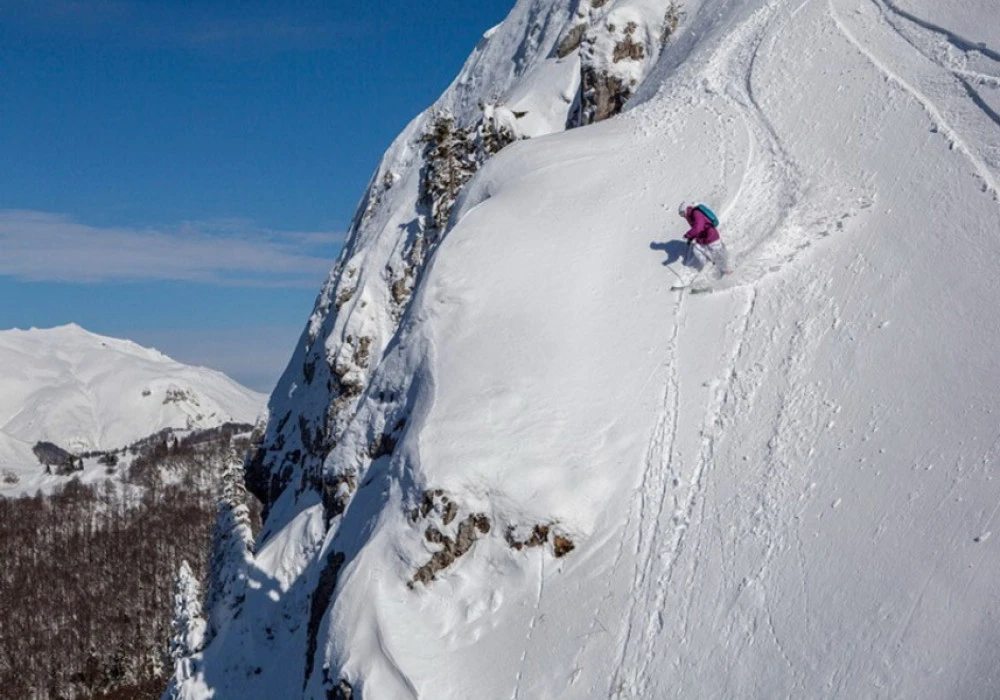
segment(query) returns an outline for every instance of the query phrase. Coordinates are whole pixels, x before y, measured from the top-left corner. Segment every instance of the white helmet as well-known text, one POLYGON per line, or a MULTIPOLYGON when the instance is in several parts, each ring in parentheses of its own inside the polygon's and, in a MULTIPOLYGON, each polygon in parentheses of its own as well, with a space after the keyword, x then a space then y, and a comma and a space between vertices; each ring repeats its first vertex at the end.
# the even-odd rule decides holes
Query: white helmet
POLYGON ((678 211, 679 215, 683 217, 687 217, 687 211, 689 207, 688 202, 682 201, 679 206, 678 211))

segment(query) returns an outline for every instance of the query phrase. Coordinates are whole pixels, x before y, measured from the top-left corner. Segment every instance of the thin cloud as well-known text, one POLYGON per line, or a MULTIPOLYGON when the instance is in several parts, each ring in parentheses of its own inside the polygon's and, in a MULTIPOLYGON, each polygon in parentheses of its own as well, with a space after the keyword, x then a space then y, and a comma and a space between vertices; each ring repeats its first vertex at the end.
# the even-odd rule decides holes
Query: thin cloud
POLYGON ((267 287, 316 287, 330 268, 344 234, 330 231, 279 231, 258 227, 241 220, 190 222, 168 228, 98 227, 78 222, 64 215, 26 210, 0 210, 0 275, 25 281, 96 282, 166 280, 195 282, 224 285, 267 287))

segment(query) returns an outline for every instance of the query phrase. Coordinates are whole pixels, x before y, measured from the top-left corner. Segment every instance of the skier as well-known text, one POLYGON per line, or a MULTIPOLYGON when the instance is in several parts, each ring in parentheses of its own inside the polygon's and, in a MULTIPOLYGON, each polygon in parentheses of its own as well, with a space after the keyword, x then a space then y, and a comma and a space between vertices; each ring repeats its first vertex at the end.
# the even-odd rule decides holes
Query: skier
POLYGON ((709 262, 713 264, 720 277, 731 272, 728 253, 717 229, 718 222, 713 212, 704 204, 691 205, 683 201, 679 207, 678 214, 686 219, 691 228, 684 236, 688 245, 688 264, 700 270, 709 262))

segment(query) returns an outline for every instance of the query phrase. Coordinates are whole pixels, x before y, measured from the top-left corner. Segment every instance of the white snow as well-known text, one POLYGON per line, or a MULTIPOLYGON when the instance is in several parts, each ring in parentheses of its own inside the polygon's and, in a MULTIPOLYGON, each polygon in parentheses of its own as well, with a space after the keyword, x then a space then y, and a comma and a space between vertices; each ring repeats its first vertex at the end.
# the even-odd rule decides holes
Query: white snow
MULTIPOLYGON (((161 353, 127 340, 93 334, 74 324, 54 328, 0 331, 0 473, 16 475, 17 483, 0 483, 0 494, 30 493, 63 481, 55 477, 46 477, 31 448, 38 441, 50 441, 73 453, 120 448, 165 428, 192 429, 212 427, 230 421, 253 423, 263 411, 265 397, 241 386, 218 371, 181 364, 161 353)), ((98 465, 89 465, 95 468, 83 479, 100 478, 104 470, 98 465)))
MULTIPOLYGON (((708 0, 685 3, 686 18, 624 115, 596 125, 514 144, 495 157, 471 182, 399 328, 352 305, 328 324, 321 304, 310 328, 335 352, 347 329, 377 322, 385 351, 325 466, 359 468, 359 488, 319 545, 317 497, 284 494, 272 512, 243 617, 202 656, 188 696, 319 697, 341 677, 372 698, 991 697, 1000 694, 1000 668, 995 659, 1000 561, 992 531, 1000 511, 999 326, 1000 282, 1000 124, 993 105, 1000 80, 1000 21, 993 3, 922 0, 708 0), (664 267, 664 243, 685 232, 675 205, 703 199, 717 211, 738 272, 732 285, 706 296, 670 292, 679 260, 664 267), (438 547, 425 539, 425 523, 410 516, 424 489, 443 489, 465 514, 488 514, 493 529, 428 585, 406 583, 438 547), (323 616, 312 673, 306 676, 306 621, 319 574, 332 552, 347 552, 332 604, 323 616), (547 522, 572 538, 577 548, 558 560, 549 546, 514 550, 503 540, 507 526, 523 530, 547 522), (370 461, 369 444, 404 415, 408 421, 392 456, 370 461)), ((359 280, 376 279, 408 216, 415 175, 397 162, 406 189, 350 254, 359 280)), ((373 282, 356 299, 376 307, 384 301, 373 282)), ((512 17, 523 24, 526 8, 575 4, 520 2, 512 17)), ((509 40, 506 22, 487 41, 509 40)), ((294 412, 297 399, 274 396, 294 412)))

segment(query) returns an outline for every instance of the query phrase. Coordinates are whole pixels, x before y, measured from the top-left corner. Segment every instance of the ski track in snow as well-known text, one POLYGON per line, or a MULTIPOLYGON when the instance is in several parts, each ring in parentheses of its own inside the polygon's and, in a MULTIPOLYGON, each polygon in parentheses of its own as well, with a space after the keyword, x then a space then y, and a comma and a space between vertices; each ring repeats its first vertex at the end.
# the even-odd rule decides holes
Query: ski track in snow
MULTIPOLYGON (((783 2, 772 2, 756 12, 731 37, 731 43, 713 56, 701 77, 709 94, 719 94, 740 117, 750 138, 747 158, 737 190, 725 210, 735 230, 774 231, 773 235, 755 240, 740 249, 742 271, 735 286, 750 286, 748 300, 727 366, 727 376, 707 407, 700 453, 686 475, 680 472, 675 449, 678 427, 678 329, 683 319, 682 302, 677 303, 674 334, 669 345, 670 369, 661 412, 653 432, 640 485, 626 521, 622 544, 637 519, 633 597, 608 695, 649 698, 658 636, 663 630, 663 608, 672 587, 675 564, 685 547, 686 535, 702 503, 701 521, 704 526, 704 493, 713 458, 717 430, 740 397, 734 397, 735 365, 743 352, 757 298, 754 286, 761 278, 790 262, 810 242, 801 240, 808 214, 797 207, 802 198, 800 174, 753 89, 754 68, 762 46, 775 47, 781 27, 776 25, 783 2), (749 221, 747 212, 765 211, 771 220, 749 221), (673 486, 673 515, 664 520, 673 486), (645 617, 647 610, 660 611, 658 616, 645 617)), ((820 411, 815 391, 790 391, 781 401, 770 440, 756 523, 765 548, 755 571, 737 584, 728 613, 744 592, 765 579, 776 553, 793 546, 800 571, 803 614, 808 624, 811 608, 805 576, 805 549, 797 528, 782 528, 782 521, 799 518, 797 513, 785 513, 781 507, 792 484, 794 460, 800 450, 809 450, 819 432, 820 411), (791 416, 801 411, 813 417, 813 430, 803 430, 791 416)), ((999 190, 992 171, 947 117, 947 111, 868 47, 838 15, 834 0, 828 0, 827 13, 841 34, 891 83, 896 85, 918 102, 939 129, 965 158, 995 199, 999 190)), ((940 61, 912 41, 888 16, 891 12, 941 36, 964 53, 976 52, 997 61, 995 53, 900 11, 893 3, 869 0, 878 11, 877 21, 865 31, 887 30, 916 50, 921 58, 953 76, 989 121, 1000 125, 1000 117, 973 89, 969 79, 992 84, 997 78, 940 61)), ((766 586, 760 586, 762 626, 799 689, 803 676, 782 640, 772 613, 766 586)), ((803 346, 816 338, 801 321, 792 332, 782 371, 790 386, 799 374, 796 359, 804 356, 803 346)), ((894 647, 905 637, 936 567, 932 569, 893 636, 894 647)), ((695 551, 686 590, 681 645, 689 637, 694 577, 701 554, 695 551)), ((734 161, 727 139, 719 145, 723 181, 734 161)), ((660 112, 658 121, 669 123, 670 109, 660 112)), ((811 0, 796 5, 789 18, 799 13, 811 0)), ((829 689, 838 688, 836 674, 830 680, 829 689)), ((721 123, 726 119, 722 111, 713 110, 721 123)), ((987 518, 987 528, 1000 507, 987 518)), ((892 45, 890 36, 878 46, 892 45)), ((623 557, 624 545, 615 560, 623 557)))
MULTIPOLYGON (((1000 200, 1000 188, 990 168, 968 144, 966 140, 946 117, 941 107, 916 84, 905 77, 858 37, 838 13, 836 7, 836 0, 828 0, 828 11, 843 36, 891 83, 896 85, 911 96, 925 111, 937 129, 946 136, 951 144, 969 161, 978 177, 983 183, 984 191, 989 191, 995 200, 1000 200)), ((866 31, 880 31, 891 36, 880 46, 891 46, 893 37, 907 44, 923 61, 931 63, 938 69, 955 75, 952 69, 929 57, 893 25, 885 15, 890 10, 876 0, 870 0, 877 13, 876 21, 866 24, 866 31)), ((996 124, 998 120, 997 116, 982 100, 967 81, 960 76, 953 76, 964 86, 964 90, 980 109, 987 108, 984 114, 996 124)))
POLYGON ((521 683, 523 678, 524 666, 529 652, 534 631, 540 619, 540 612, 541 602, 544 590, 545 569, 544 571, 545 553, 544 548, 538 548, 538 555, 538 582, 532 617, 529 623, 521 656, 518 662, 518 668, 515 678, 515 684, 509 700, 517 700, 520 696, 521 683))
MULTIPOLYGON (((749 149, 738 188, 723 214, 734 212, 732 227, 737 230, 773 231, 775 236, 757 239, 739 252, 753 263, 746 304, 736 321, 738 330, 724 368, 725 376, 709 403, 703 425, 701 447, 694 465, 684 474, 675 451, 679 417, 678 336, 683 316, 683 301, 678 301, 674 331, 668 350, 670 369, 661 412, 651 439, 641 483, 631 509, 639 518, 632 600, 619 650, 619 660, 608 691, 610 696, 647 697, 651 681, 650 668, 655 659, 656 639, 663 630, 662 608, 671 587, 674 566, 685 545, 685 537, 702 497, 714 453, 715 433, 722 420, 721 413, 728 398, 736 361, 742 352, 757 296, 752 284, 777 262, 772 255, 761 256, 761 249, 775 245, 774 239, 799 233, 796 227, 781 228, 802 197, 797 183, 802 179, 753 91, 753 72, 759 51, 773 28, 774 18, 783 3, 778 0, 756 11, 710 60, 695 90, 721 95, 727 106, 741 118, 749 138, 749 149), (672 493, 673 514, 665 519, 666 507, 672 493), (644 615, 647 610, 661 611, 655 618, 644 615)), ((723 179, 734 158, 729 154, 727 139, 719 144, 723 179)), ((661 123, 669 123, 670 111, 656 115, 661 123)), ((721 122, 726 115, 713 109, 721 122)), ((773 47, 777 33, 770 35, 773 47)))
MULTIPOLYGON (((619 571, 626 556, 628 542, 636 529, 636 542, 633 552, 636 569, 633 579, 640 577, 639 567, 640 555, 651 535, 643 525, 647 528, 655 523, 643 517, 647 502, 658 498, 660 503, 658 512, 662 512, 662 503, 667 489, 662 483, 662 470, 655 467, 653 463, 657 455, 663 453, 663 437, 668 419, 671 424, 670 443, 676 431, 676 418, 678 397, 676 351, 681 320, 682 296, 677 296, 673 310, 674 325, 668 345, 666 362, 656 367, 647 379, 648 384, 663 366, 667 368, 668 375, 660 405, 664 407, 657 419, 652 438, 644 459, 644 465, 638 487, 634 493, 623 523, 610 572, 619 571)), ((615 590, 615 577, 608 574, 606 591, 591 614, 591 622, 571 666, 572 673, 570 686, 576 682, 583 658, 592 638, 600 631, 606 634, 610 633, 601 619, 602 610, 612 600, 615 590)), ((632 620, 637 604, 633 596, 630 612, 627 618, 626 639, 632 635, 632 620)), ((620 647, 620 653, 624 654, 626 643, 620 647)), ((619 659, 619 669, 623 662, 619 659)))
MULTIPOLYGON (((699 104, 713 113, 719 122, 722 134, 733 129, 728 125, 734 116, 742 123, 749 142, 739 181, 730 196, 726 195, 727 176, 737 168, 737 154, 732 139, 719 139, 720 184, 705 197, 708 201, 725 201, 721 213, 727 224, 730 253, 735 262, 735 270, 729 277, 711 283, 711 289, 728 289, 752 285, 789 265, 816 240, 829 235, 838 200, 836 188, 830 187, 825 191, 808 181, 783 141, 754 85, 755 70, 760 57, 774 54, 790 21, 813 0, 806 0, 787 13, 788 0, 774 0, 753 13, 705 63, 703 68, 683 85, 690 94, 686 100, 683 95, 652 110, 641 127, 646 133, 658 129, 671 133, 670 122, 692 104, 699 104), (712 96, 719 97, 727 109, 720 109, 713 103, 712 96), (806 198, 806 193, 814 195, 810 203, 806 198)), ((860 197, 861 208, 870 206, 870 197, 860 197)))
MULTIPOLYGON (((776 0, 756 11, 707 64, 706 72, 699 75, 706 92, 722 96, 728 107, 740 117, 749 138, 748 151, 739 184, 725 210, 735 231, 771 231, 739 249, 741 273, 726 286, 748 289, 745 306, 732 325, 737 328, 724 369, 725 376, 710 399, 702 429, 702 446, 694 464, 683 471, 675 453, 679 400, 677 327, 683 322, 682 301, 677 305, 675 334, 668 349, 670 368, 663 404, 651 441, 642 480, 625 527, 638 520, 632 602, 619 650, 619 660, 609 688, 609 696, 650 697, 659 634, 663 631, 663 608, 674 587, 674 567, 686 546, 686 536, 697 517, 705 525, 705 495, 720 427, 757 388, 738 387, 735 366, 744 353, 757 301, 756 283, 794 260, 819 235, 826 235, 825 216, 817 215, 818 202, 804 210, 802 176, 754 89, 754 70, 762 51, 772 52, 789 20, 812 1, 799 2, 791 14, 780 12, 787 4, 776 0), (660 610, 658 617, 646 617, 647 610, 660 610), (666 509, 672 496, 673 514, 666 509)), ((800 573, 802 614, 809 624, 811 606, 806 579, 805 548, 797 529, 782 527, 781 522, 799 517, 779 507, 792 486, 793 467, 800 452, 812 449, 805 436, 821 434, 818 399, 811 388, 784 396, 771 440, 754 528, 764 541, 763 555, 754 573, 737 583, 729 611, 744 592, 765 578, 776 553, 793 546, 800 573), (803 410, 813 418, 812 430, 805 430, 788 416, 803 410)), ((760 622, 797 685, 803 678, 791 651, 783 644, 766 590, 762 590, 760 622)), ((800 325, 792 334, 782 373, 789 381, 799 373, 795 359, 804 355, 802 346, 816 339, 800 325)), ((702 556, 696 541, 686 587, 680 643, 684 644, 690 633, 694 592, 692 584, 702 556)), ((720 142, 721 181, 736 164, 729 138, 720 142)), ((659 121, 669 123, 670 110, 659 113, 659 121)), ((845 33, 831 6, 828 13, 845 33)), ((713 109, 722 124, 727 114, 713 109)), ((979 172, 988 180, 990 172, 983 167, 979 172)), ((963 153, 975 161, 968 147, 963 153)), ((871 204, 862 197, 862 209, 871 204)))
MULTIPOLYGON (((635 567, 633 578, 631 604, 626 619, 624 638, 620 646, 617 670, 612 679, 608 694, 612 697, 622 694, 633 680, 624 676, 630 648, 641 624, 643 610, 649 609, 640 604, 640 595, 648 595, 647 581, 654 563, 654 543, 660 540, 658 532, 671 485, 679 483, 680 476, 669 457, 675 441, 678 421, 679 383, 677 372, 678 339, 682 318, 683 297, 679 297, 675 308, 674 325, 667 352, 669 359, 669 373, 662 401, 663 408, 658 417, 646 456, 640 486, 634 497, 629 522, 634 519, 638 522, 635 548, 633 552, 635 567)), ((623 535, 623 541, 628 534, 627 530, 623 535)))
POLYGON ((1000 63, 1000 53, 982 45, 978 45, 945 29, 903 10, 890 0, 872 0, 878 7, 883 17, 896 33, 927 59, 944 70, 952 73, 964 89, 967 95, 989 120, 1000 127, 1000 115, 982 97, 969 80, 994 87, 1000 86, 1000 77, 969 70, 965 67, 970 56, 977 53, 994 62, 1000 63), (958 51, 961 55, 961 59, 955 59, 949 50, 944 51, 944 59, 940 58, 914 41, 900 25, 900 21, 910 23, 923 32, 941 40, 945 47, 958 51))
MULTIPOLYGON (((735 117, 747 136, 747 153, 742 159, 732 137, 719 140, 720 183, 739 168, 739 181, 722 212, 740 237, 734 240, 740 271, 729 285, 745 296, 741 310, 728 326, 729 346, 721 380, 710 397, 702 423, 700 449, 690 464, 682 464, 677 449, 681 399, 678 362, 686 298, 678 296, 674 309, 674 325, 667 349, 666 382, 639 481, 621 528, 610 571, 617 571, 630 557, 633 562, 631 598, 617 647, 617 659, 608 690, 609 697, 653 697, 664 692, 655 673, 664 630, 663 609, 670 595, 683 599, 679 644, 684 645, 693 633, 694 585, 707 533, 706 496, 722 426, 747 406, 760 386, 736 373, 736 365, 744 359, 758 303, 757 282, 789 264, 825 230, 824 201, 803 205, 808 186, 754 87, 755 70, 761 57, 772 54, 789 22, 813 1, 774 0, 752 13, 685 86, 689 98, 658 105, 640 116, 639 129, 672 132, 671 121, 695 103, 711 111, 727 133, 735 117), (685 582, 675 582, 676 564, 688 547, 693 547, 685 582)), ((792 686, 804 692, 802 684, 820 661, 807 659, 784 643, 766 582, 777 554, 791 549, 799 569, 801 614, 808 630, 812 616, 806 576, 807 551, 795 523, 801 514, 786 507, 795 480, 805 478, 794 471, 821 431, 821 410, 814 386, 789 390, 778 406, 775 427, 767 445, 766 467, 757 490, 758 506, 742 537, 759 542, 761 556, 754 569, 735 584, 722 614, 731 633, 728 644, 772 643, 788 672, 792 686), (748 593, 756 602, 750 613, 735 608, 748 593)), ((862 42, 838 14, 834 0, 828 0, 825 13, 840 32, 886 79, 914 97, 938 128, 971 163, 975 172, 995 197, 997 188, 992 172, 945 116, 945 111, 862 42)), ((980 109, 995 122, 983 100, 975 98, 969 80, 990 81, 997 78, 940 62, 920 49, 886 16, 898 8, 870 0, 878 12, 878 27, 910 45, 921 57, 958 79, 980 109)), ((780 374, 792 388, 801 380, 799 359, 808 355, 804 348, 819 337, 802 321, 791 333, 780 374)), ((607 588, 591 615, 589 626, 570 668, 570 686, 576 682, 587 650, 596 635, 608 632, 601 615, 615 595, 615 578, 609 574, 607 588)), ((545 583, 541 567, 534 609, 509 698, 520 699, 528 651, 537 623, 545 583)), ((900 644, 921 604, 921 592, 896 631, 894 642, 900 644)), ((834 673, 827 688, 834 692, 847 677, 834 673)), ((948 35, 952 45, 967 52, 979 50, 948 35)), ((922 589, 933 579, 933 565, 922 589)), ((736 575, 730 564, 727 578, 736 575)), ((721 190, 708 196, 722 198, 721 190)), ((863 654, 864 641, 855 650, 863 654)))
MULTIPOLYGON (((638 681, 636 690, 640 696, 648 696, 651 678, 650 667, 655 658, 656 639, 664 629, 662 614, 666 598, 671 589, 675 565, 685 545, 685 536, 694 519, 696 507, 704 502, 704 493, 714 456, 715 442, 723 422, 722 412, 729 396, 735 365, 743 350, 748 328, 755 308, 756 293, 752 288, 747 295, 744 309, 737 318, 737 337, 730 355, 724 364, 725 378, 720 384, 709 403, 701 431, 702 439, 696 462, 688 477, 688 490, 681 503, 675 503, 675 511, 672 520, 675 525, 669 549, 660 566, 660 571, 652 588, 655 593, 653 609, 661 612, 656 619, 649 618, 645 631, 643 648, 644 654, 637 672, 638 681)), ((689 631, 687 614, 681 640, 686 639, 689 631)), ((660 518, 657 524, 662 527, 667 524, 660 518)), ((695 565, 700 558, 696 552, 695 565)), ((704 511, 699 517, 704 521, 704 511)), ((670 456, 672 463, 674 455, 670 456)))
POLYGON ((768 3, 756 11, 708 62, 704 79, 705 87, 710 93, 720 95, 729 107, 743 122, 749 138, 749 147, 740 182, 724 213, 729 222, 728 227, 746 237, 749 231, 762 232, 749 241, 738 240, 736 284, 751 283, 780 268, 794 257, 782 254, 790 237, 798 238, 799 227, 787 225, 802 196, 803 176, 786 149, 756 94, 753 83, 754 71, 761 51, 770 35, 766 50, 774 49, 780 28, 774 26, 783 0, 768 3))
MULTIPOLYGON (((804 356, 802 345, 806 333, 801 323, 794 328, 781 367, 781 373, 787 380, 789 390, 785 392, 778 410, 774 429, 767 443, 767 454, 762 462, 767 465, 763 475, 758 507, 754 515, 758 522, 754 524, 764 542, 764 552, 756 569, 751 575, 744 578, 736 587, 730 606, 734 605, 744 591, 764 579, 776 553, 786 547, 782 524, 786 520, 780 505, 786 501, 784 494, 788 487, 789 460, 785 453, 784 442, 785 434, 796 429, 791 417, 799 408, 801 397, 790 389, 798 383, 793 380, 796 360, 804 356)), ((788 670, 794 674, 795 666, 777 631, 771 609, 767 601, 768 588, 761 585, 760 592, 763 598, 764 615, 767 633, 777 649, 788 670)), ((731 403, 730 414, 736 412, 731 403)))
POLYGON ((979 53, 995 61, 1000 62, 1000 52, 985 45, 971 41, 947 29, 915 15, 901 8, 892 0, 881 0, 885 6, 895 14, 917 25, 926 30, 943 36, 949 43, 965 53, 979 53))

